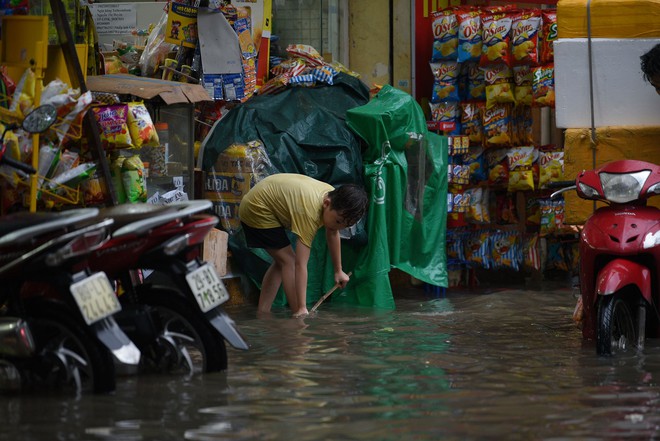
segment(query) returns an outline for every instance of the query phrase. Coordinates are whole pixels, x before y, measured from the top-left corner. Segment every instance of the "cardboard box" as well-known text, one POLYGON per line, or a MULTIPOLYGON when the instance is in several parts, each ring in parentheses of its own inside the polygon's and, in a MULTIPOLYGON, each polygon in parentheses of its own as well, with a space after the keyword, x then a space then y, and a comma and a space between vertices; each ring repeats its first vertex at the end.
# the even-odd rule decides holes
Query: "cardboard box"
POLYGON ((204 190, 206 199, 216 201, 226 199, 240 199, 251 189, 254 184, 253 173, 213 173, 211 172, 206 174, 204 190))
POLYGON ((215 213, 220 219, 220 224, 225 231, 232 232, 237 230, 240 225, 240 220, 238 212, 240 203, 240 199, 234 199, 226 199, 213 201, 213 209, 215 213))
POLYGON ((204 241, 203 252, 203 260, 213 265, 220 277, 227 275, 227 257, 228 233, 214 228, 206 237, 204 241))
POLYGON ((166 104, 189 103, 193 103, 212 100, 202 85, 189 83, 185 83, 142 77, 138 77, 134 75, 122 74, 110 74, 110 75, 88 76, 86 83, 88 89, 95 92, 103 92, 134 95, 144 99, 151 99, 159 96, 166 104))
MULTIPOLYGON (((607 1, 592 1, 589 9, 591 25, 591 37, 596 38, 660 38, 660 30, 657 19, 660 14, 660 3, 655 0, 607 0, 607 1)), ((559 38, 582 38, 587 37, 587 8, 588 0, 559 0, 557 4, 557 26, 559 38)))

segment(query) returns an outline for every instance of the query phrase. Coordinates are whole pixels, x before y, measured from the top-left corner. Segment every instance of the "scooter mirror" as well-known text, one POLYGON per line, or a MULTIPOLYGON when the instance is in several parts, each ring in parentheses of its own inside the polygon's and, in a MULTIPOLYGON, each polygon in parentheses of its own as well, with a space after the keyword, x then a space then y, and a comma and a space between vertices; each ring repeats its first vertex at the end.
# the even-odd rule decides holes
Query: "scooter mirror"
POLYGON ((25 118, 22 124, 22 128, 29 133, 41 133, 45 131, 54 124, 57 118, 57 108, 50 104, 45 104, 40 106, 39 106, 29 113, 25 118))

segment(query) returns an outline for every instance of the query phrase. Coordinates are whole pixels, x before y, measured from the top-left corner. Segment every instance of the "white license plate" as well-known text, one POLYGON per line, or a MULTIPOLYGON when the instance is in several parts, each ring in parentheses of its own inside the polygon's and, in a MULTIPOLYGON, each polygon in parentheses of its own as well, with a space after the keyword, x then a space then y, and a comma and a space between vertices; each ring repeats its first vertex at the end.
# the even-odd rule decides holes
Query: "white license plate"
POLYGON ((87 324, 91 324, 111 315, 121 310, 121 306, 118 300, 113 287, 105 273, 98 272, 86 278, 71 285, 70 290, 87 324))
POLYGON ((223 303, 229 299, 229 294, 224 284, 219 278, 214 268, 207 263, 186 275, 186 280, 194 295, 202 311, 206 312, 223 303))

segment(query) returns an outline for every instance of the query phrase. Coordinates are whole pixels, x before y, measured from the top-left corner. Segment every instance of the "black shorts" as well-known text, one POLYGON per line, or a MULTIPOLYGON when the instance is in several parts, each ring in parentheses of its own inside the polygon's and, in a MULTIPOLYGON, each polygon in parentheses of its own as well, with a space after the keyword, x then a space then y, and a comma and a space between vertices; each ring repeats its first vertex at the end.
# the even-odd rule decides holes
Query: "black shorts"
POLYGON ((283 227, 260 229, 251 227, 242 222, 241 223, 245 236, 247 245, 252 248, 279 249, 289 246, 291 243, 283 227))

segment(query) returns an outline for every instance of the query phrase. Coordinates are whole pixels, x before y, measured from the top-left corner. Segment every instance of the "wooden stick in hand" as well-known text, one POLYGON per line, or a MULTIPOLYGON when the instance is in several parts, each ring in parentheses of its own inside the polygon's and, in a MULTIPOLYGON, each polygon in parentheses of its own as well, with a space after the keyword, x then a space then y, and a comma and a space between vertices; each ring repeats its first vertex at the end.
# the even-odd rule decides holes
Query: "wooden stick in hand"
MULTIPOLYGON (((311 309, 310 312, 314 312, 324 300, 328 297, 341 285, 337 284, 336 284, 322 296, 311 309)), ((348 274, 349 278, 352 274, 352 272, 349 272, 348 274)))

